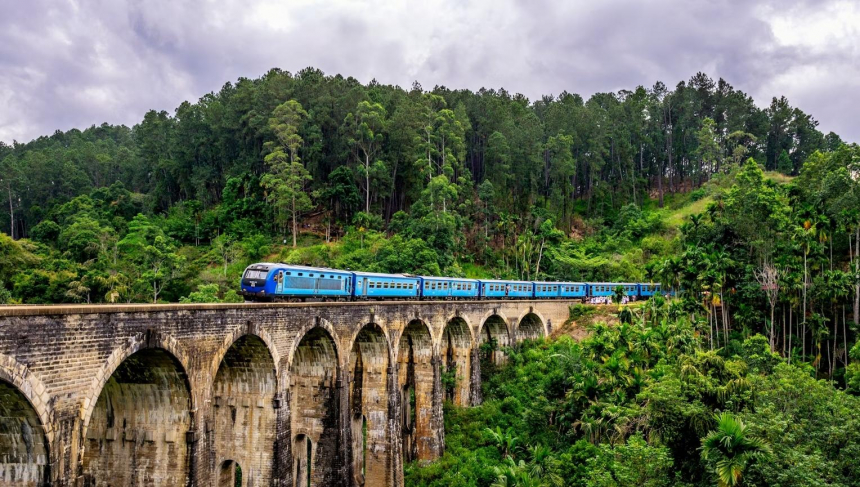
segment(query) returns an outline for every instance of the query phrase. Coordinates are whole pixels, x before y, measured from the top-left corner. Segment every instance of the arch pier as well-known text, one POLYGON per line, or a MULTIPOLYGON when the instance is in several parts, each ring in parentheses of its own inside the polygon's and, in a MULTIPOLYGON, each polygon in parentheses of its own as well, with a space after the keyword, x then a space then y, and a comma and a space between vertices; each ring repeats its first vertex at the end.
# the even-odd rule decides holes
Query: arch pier
POLYGON ((505 363, 506 348, 547 335, 551 322, 562 323, 569 317, 567 301, 528 301, 210 304, 0 307, 0 484, 18 487, 65 486, 180 486, 305 487, 402 486, 405 463, 432 461, 444 453, 443 401, 466 407, 480 403, 482 374, 505 363))

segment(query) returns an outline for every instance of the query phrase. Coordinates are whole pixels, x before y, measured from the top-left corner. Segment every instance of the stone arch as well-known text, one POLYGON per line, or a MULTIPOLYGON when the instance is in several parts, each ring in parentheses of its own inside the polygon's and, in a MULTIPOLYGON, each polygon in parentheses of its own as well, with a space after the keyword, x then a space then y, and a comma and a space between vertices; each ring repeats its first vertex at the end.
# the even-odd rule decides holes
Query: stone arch
POLYGON ((387 347, 386 349, 387 357, 390 363, 394 361, 394 346, 388 341, 389 334, 389 330, 386 324, 380 317, 371 315, 372 319, 361 327, 359 327, 352 332, 349 343, 353 345, 347 358, 346 366, 350 366, 355 357, 353 355, 356 341, 358 340, 360 335, 367 332, 367 327, 375 328, 386 340, 387 347))
POLYGON ((518 319, 516 329, 516 342, 520 342, 524 340, 541 338, 547 336, 546 326, 547 322, 537 310, 531 309, 527 309, 518 319))
POLYGON ((311 454, 302 456, 301 451, 292 450, 292 471, 295 486, 314 487, 338 484, 341 430, 340 425, 340 396, 337 382, 340 356, 330 325, 319 324, 311 327, 299 337, 289 355, 290 427, 293 449, 301 437, 310 442, 307 448, 311 454), (305 474, 300 474, 303 466, 307 469, 305 474), (308 483, 299 483, 304 478, 308 483))
POLYGON ((42 382, 35 374, 31 373, 28 367, 20 363, 11 356, 0 354, 0 380, 7 382, 26 398, 36 413, 42 426, 43 432, 50 445, 53 441, 53 431, 51 427, 53 415, 49 393, 42 382))
POLYGON ((433 460, 436 455, 436 440, 431 425, 433 410, 433 392, 435 377, 433 354, 433 338, 429 326, 419 319, 412 319, 401 333, 397 349, 398 361, 398 378, 397 383, 401 401, 401 429, 405 461, 422 460, 433 460))
POLYGON ((368 323, 357 332, 353 341, 349 359, 349 414, 352 431, 353 472, 356 485, 391 485, 390 472, 391 460, 390 455, 391 449, 388 424, 389 406, 388 376, 391 369, 391 347, 383 329, 375 323, 368 323))
POLYGON ((289 372, 295 359, 295 356, 303 338, 314 328, 318 328, 326 333, 333 342, 334 352, 338 359, 337 366, 341 365, 340 360, 344 358, 346 354, 341 349, 339 337, 330 321, 320 317, 315 317, 314 321, 300 327, 296 332, 294 336, 296 337, 288 348, 286 356, 281 358, 281 364, 279 368, 282 379, 289 372))
POLYGON ((493 350, 487 351, 484 358, 488 359, 491 364, 500 365, 505 363, 506 359, 502 349, 511 345, 508 321, 503 315, 494 312, 484 319, 478 334, 477 341, 478 347, 486 343, 493 342, 495 346, 493 350))
POLYGON ((312 482, 310 465, 311 465, 313 454, 313 448, 312 443, 307 433, 303 431, 298 433, 293 440, 292 450, 294 459, 293 475, 295 487, 310 487, 312 482))
POLYGON ((0 376, 0 482, 11 487, 40 487, 48 484, 51 478, 50 465, 50 449, 45 427, 35 405, 25 394, 4 372, 0 376))
POLYGON ((154 345, 165 342, 150 336, 147 341, 133 344, 134 352, 129 354, 113 369, 92 408, 86 432, 82 469, 85 485, 185 485, 189 480, 191 458, 188 434, 192 429, 192 394, 186 367, 170 351, 154 345))
POLYGON ((226 460, 221 463, 217 473, 217 487, 233 487, 237 485, 245 485, 247 484, 244 478, 243 471, 240 463, 233 460, 226 460))
POLYGON ((264 343, 274 363, 276 372, 276 379, 280 382, 276 385, 280 386, 281 376, 281 367, 282 361, 276 345, 272 337, 264 328, 248 321, 246 325, 235 329, 225 337, 214 356, 209 367, 211 377, 215 377, 220 367, 225 356, 232 346, 239 340, 252 335, 264 343))
POLYGON ((445 323, 438 347, 442 373, 446 380, 442 385, 442 392, 445 399, 462 406, 470 406, 471 372, 472 351, 474 344, 474 339, 471 326, 465 317, 453 316, 445 323))
POLYGON ((480 333, 482 330, 484 325, 487 321, 495 316, 501 319, 505 323, 506 327, 511 322, 509 318, 505 312, 500 309, 491 309, 486 311, 481 318, 480 323, 481 328, 478 331, 477 338, 477 342, 480 343, 480 333))
POLYGON ((216 464, 232 461, 239 466, 237 471, 241 471, 241 485, 270 485, 273 474, 274 448, 276 433, 277 412, 274 406, 277 392, 277 381, 276 362, 267 344, 257 334, 245 334, 232 343, 224 355, 212 384, 212 403, 211 416, 216 464))
MULTIPOLYGON (((147 330, 128 339, 124 345, 115 349, 108 357, 102 367, 96 374, 82 403, 82 417, 84 434, 86 433, 96 402, 108 381, 116 370, 127 358, 141 350, 150 349, 162 349, 168 352, 178 362, 184 372, 189 370, 190 358, 182 345, 173 337, 160 334, 151 330, 147 330)), ((192 391, 196 390, 195 384, 192 383, 194 377, 187 377, 189 386, 192 391)), ((192 393, 191 398, 191 410, 196 410, 196 399, 192 393)))

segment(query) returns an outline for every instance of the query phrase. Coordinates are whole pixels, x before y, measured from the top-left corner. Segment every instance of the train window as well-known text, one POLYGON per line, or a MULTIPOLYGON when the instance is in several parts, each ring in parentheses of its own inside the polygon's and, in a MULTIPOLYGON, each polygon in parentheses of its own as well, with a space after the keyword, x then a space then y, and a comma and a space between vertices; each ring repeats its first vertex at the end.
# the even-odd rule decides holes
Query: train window
POLYGON ((291 272, 286 272, 286 275, 289 276, 291 275, 291 272))

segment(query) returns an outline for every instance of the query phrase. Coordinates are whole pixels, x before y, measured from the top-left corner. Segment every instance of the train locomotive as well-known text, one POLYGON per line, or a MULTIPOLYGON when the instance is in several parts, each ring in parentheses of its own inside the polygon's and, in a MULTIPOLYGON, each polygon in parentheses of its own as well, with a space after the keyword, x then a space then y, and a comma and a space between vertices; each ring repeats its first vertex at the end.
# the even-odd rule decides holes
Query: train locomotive
POLYGON ((479 300, 502 299, 555 299, 608 301, 614 294, 618 286, 623 286, 625 298, 631 301, 664 294, 660 283, 608 283, 562 282, 476 279, 375 273, 274 263, 255 263, 246 268, 240 281, 240 293, 248 301, 351 301, 374 300, 479 300))

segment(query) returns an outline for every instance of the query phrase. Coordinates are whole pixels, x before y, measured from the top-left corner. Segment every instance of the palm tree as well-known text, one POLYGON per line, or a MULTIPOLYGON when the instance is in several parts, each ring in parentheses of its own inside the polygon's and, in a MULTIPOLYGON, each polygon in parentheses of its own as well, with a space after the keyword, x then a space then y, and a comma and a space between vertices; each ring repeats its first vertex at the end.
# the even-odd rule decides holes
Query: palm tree
POLYGON ((761 440, 750 435, 744 422, 727 411, 714 416, 717 423, 717 429, 709 432, 707 436, 702 440, 701 455, 703 459, 708 460, 712 459, 716 461, 715 473, 717 474, 719 487, 732 487, 740 485, 743 472, 750 460, 770 453, 769 447, 761 440))
POLYGON ((519 437, 513 436, 512 431, 513 429, 509 427, 506 431, 502 432, 500 427, 496 426, 495 430, 488 428, 485 429, 493 443, 495 443, 497 447, 505 458, 510 457, 519 446, 519 437))

